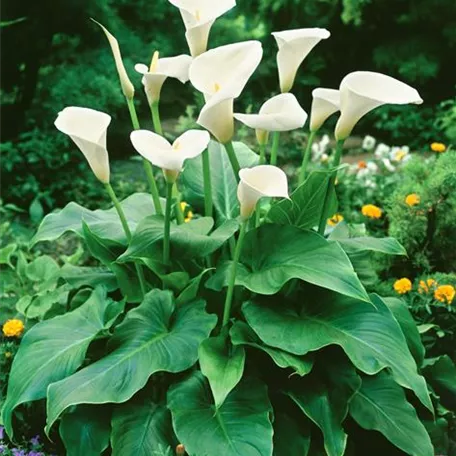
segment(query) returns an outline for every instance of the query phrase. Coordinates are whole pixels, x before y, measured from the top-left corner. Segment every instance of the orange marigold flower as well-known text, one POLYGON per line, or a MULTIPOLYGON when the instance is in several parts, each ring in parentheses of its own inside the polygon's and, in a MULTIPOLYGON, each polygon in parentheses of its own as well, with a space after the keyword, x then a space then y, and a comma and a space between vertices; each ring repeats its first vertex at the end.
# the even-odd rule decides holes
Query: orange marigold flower
POLYGON ((6 337, 18 337, 23 333, 24 329, 24 325, 22 321, 18 319, 10 319, 5 322, 2 329, 3 333, 6 337))
POLYGON ((414 193, 407 195, 405 199, 405 203, 409 206, 412 207, 419 204, 420 202, 420 197, 418 194, 414 193))
POLYGON ((327 220, 328 225, 332 226, 336 226, 339 223, 344 220, 344 218, 343 216, 339 214, 336 214, 327 220))
POLYGON ((394 283, 394 290, 399 294, 405 294, 411 291, 412 289, 412 282, 407 278, 401 278, 394 283))
POLYGON ((436 142, 435 142, 431 144, 431 150, 438 153, 442 153, 446 151, 446 145, 442 143, 436 142))
POLYGON ((427 293, 431 290, 430 289, 434 288, 437 286, 437 282, 433 279, 427 279, 426 281, 422 280, 419 283, 418 291, 420 294, 427 293))
POLYGON ((439 301, 447 304, 451 304, 455 296, 456 292, 455 288, 453 286, 449 285, 441 285, 435 290, 434 295, 435 299, 439 301))
POLYGON ((374 205, 370 204, 362 206, 362 214, 367 217, 369 218, 376 219, 380 219, 382 216, 382 210, 378 207, 374 205))
POLYGON ((367 163, 365 161, 361 160, 362 161, 358 161, 358 169, 363 169, 367 168, 367 163))

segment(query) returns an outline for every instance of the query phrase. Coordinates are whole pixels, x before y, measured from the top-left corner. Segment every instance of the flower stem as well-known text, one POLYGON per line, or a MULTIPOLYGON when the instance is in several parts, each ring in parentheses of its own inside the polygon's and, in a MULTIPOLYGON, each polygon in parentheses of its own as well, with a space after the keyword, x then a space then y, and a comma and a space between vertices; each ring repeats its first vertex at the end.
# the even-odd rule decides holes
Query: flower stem
POLYGON ((271 153, 271 160, 270 164, 274 166, 278 165, 277 164, 277 161, 278 151, 280 140, 280 132, 274 132, 273 137, 273 143, 271 153))
POLYGON ((312 145, 314 141, 317 130, 313 131, 310 131, 310 133, 308 139, 306 148, 304 154, 300 172, 298 185, 301 185, 304 181, 306 177, 307 169, 308 165, 310 161, 312 146, 312 145))
MULTIPOLYGON (((150 162, 143 157, 143 164, 149 186, 153 201, 156 213, 160 215, 163 213, 160 201, 159 193, 157 185, 154 176, 153 172, 153 168, 150 162)), ((126 98, 129 111, 133 127, 135 130, 139 130, 140 126, 133 99, 126 98)))
MULTIPOLYGON (((333 173, 329 180, 328 187, 326 193, 323 207, 320 219, 319 226, 318 230, 319 234, 324 235, 327 222, 327 218, 331 215, 326 212, 328 212, 332 190, 334 189, 337 176, 337 170, 333 172, 333 173)), ((333 164, 333 167, 337 168, 340 164, 345 140, 339 140, 337 143, 336 151, 333 164)))
POLYGON ((260 155, 259 164, 262 165, 266 163, 266 144, 261 144, 259 145, 260 151, 260 155))
POLYGON ((205 217, 212 217, 213 213, 212 189, 211 184, 211 176, 210 163, 209 150, 207 149, 203 152, 202 157, 203 168, 204 180, 205 206, 205 217))
POLYGON ((173 183, 167 183, 166 205, 165 212, 164 235, 163 260, 164 264, 168 267, 170 260, 170 239, 171 217, 171 212, 173 196, 173 183))
POLYGON ((236 276, 238 264, 240 257, 243 243, 248 223, 248 219, 243 221, 241 225, 239 237, 236 244, 233 261, 231 267, 230 273, 227 293, 224 307, 223 322, 222 324, 224 328, 228 324, 230 317, 233 299, 236 276))
MULTIPOLYGON (((125 214, 121 205, 110 183, 105 184, 108 193, 111 199, 118 214, 128 242, 129 243, 131 242, 132 236, 125 214)), ((135 262, 135 266, 138 276, 140 284, 141 289, 143 296, 146 294, 146 289, 145 280, 143 272, 141 265, 135 262)))
POLYGON ((229 143, 224 144, 226 150, 228 154, 229 159, 237 182, 241 181, 240 180, 239 173, 240 169, 240 165, 236 155, 235 152, 232 141, 227 142, 229 143))
POLYGON ((182 199, 181 197, 181 193, 178 191, 177 184, 174 184, 173 193, 175 194, 176 198, 175 213, 176 219, 178 224, 181 225, 185 222, 184 212, 181 206, 182 199))
POLYGON ((155 132, 160 135, 163 136, 163 132, 161 124, 160 116, 159 111, 159 101, 154 101, 150 106, 155 132))

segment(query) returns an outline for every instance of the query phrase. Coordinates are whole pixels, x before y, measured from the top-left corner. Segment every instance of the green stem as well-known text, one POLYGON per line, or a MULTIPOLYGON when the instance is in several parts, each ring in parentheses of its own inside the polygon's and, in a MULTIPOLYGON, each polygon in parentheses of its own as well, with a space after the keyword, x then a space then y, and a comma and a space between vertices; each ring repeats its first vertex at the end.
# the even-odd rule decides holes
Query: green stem
POLYGON ((155 132, 160 135, 163 136, 163 132, 161 124, 160 116, 159 111, 159 101, 155 101, 150 105, 155 132))
MULTIPOLYGON (((149 186, 153 201, 156 213, 162 215, 163 213, 160 201, 159 191, 155 180, 153 172, 153 168, 150 162, 143 158, 143 164, 149 186)), ((140 126, 138 118, 133 99, 126 98, 132 124, 135 130, 139 130, 140 126)))
POLYGON ((176 196, 175 214, 176 218, 178 224, 181 225, 185 222, 185 219, 183 210, 181 206, 182 199, 181 197, 181 193, 179 192, 176 184, 174 184, 174 188, 173 192, 176 196))
POLYGON ((170 239, 171 217, 171 212, 173 196, 173 183, 167 183, 166 205, 165 212, 164 235, 163 260, 164 264, 168 267, 170 260, 170 239))
POLYGON ((248 223, 248 219, 242 222, 239 237, 236 244, 233 261, 231 268, 226 298, 224 307, 223 322, 222 324, 224 328, 228 324, 230 317, 233 299, 236 276, 238 264, 240 257, 243 243, 248 223))
MULTIPOLYGON (((327 218, 331 215, 327 213, 329 207, 331 195, 334 188, 337 177, 337 170, 333 172, 333 173, 329 180, 328 187, 326 193, 323 207, 320 219, 319 226, 318 230, 319 234, 324 235, 327 223, 327 218)), ((345 140, 339 140, 337 144, 333 165, 336 169, 340 164, 345 140)))
MULTIPOLYGON (((121 205, 110 183, 107 183, 105 186, 118 214, 128 242, 129 243, 131 242, 132 236, 125 214, 121 205)), ((145 278, 141 266, 137 263, 135 263, 136 272, 137 272, 140 284, 141 289, 143 296, 146 294, 145 278)))
POLYGON ((277 164, 277 161, 278 151, 280 140, 280 132, 274 132, 273 137, 273 143, 271 153, 271 159, 270 164, 274 166, 278 165, 277 164))
POLYGON ((307 169, 309 162, 310 162, 312 145, 314 141, 317 131, 316 129, 315 131, 311 131, 309 135, 301 167, 299 179, 299 184, 297 185, 301 185, 304 181, 306 177, 307 169))
POLYGON ((260 151, 260 155, 259 164, 262 165, 266 163, 266 144, 261 144, 259 145, 260 151))
POLYGON ((209 150, 207 149, 203 152, 202 157, 203 168, 204 180, 205 206, 205 217, 212 217, 213 213, 212 189, 211 186, 211 176, 210 163, 209 150))
POLYGON ((240 165, 236 155, 234 149, 232 141, 227 142, 229 143, 224 144, 226 150, 228 154, 229 159, 237 182, 241 181, 240 180, 239 173, 240 169, 240 165))

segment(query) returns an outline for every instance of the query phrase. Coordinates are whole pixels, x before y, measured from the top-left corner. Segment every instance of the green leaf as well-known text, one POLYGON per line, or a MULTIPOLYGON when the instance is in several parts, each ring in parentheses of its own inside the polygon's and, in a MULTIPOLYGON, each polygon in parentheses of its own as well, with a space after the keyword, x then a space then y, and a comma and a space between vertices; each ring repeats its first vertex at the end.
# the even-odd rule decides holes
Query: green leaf
POLYGON ((212 399, 211 391, 205 378, 199 373, 195 373, 189 378, 181 383, 174 386, 168 393, 168 407, 172 412, 173 426, 179 440, 183 444, 190 455, 207 456, 217 455, 230 456, 270 456, 272 452, 272 438, 273 432, 269 417, 271 407, 265 385, 251 379, 244 380, 230 393, 221 407, 216 409, 212 399))
POLYGON ((60 269, 60 276, 74 288, 79 288, 85 286, 89 286, 94 288, 102 284, 109 292, 116 290, 118 287, 116 277, 112 272, 105 268, 101 267, 80 267, 67 263, 60 269))
POLYGON ((158 456, 164 454, 170 446, 175 444, 175 439, 172 426, 170 410, 149 400, 141 403, 137 401, 118 406, 114 411, 112 419, 112 433, 111 440, 113 456, 158 456))
POLYGON ((7 265, 13 268, 13 266, 11 262, 11 258, 16 250, 17 250, 17 244, 13 243, 12 243, 0 249, 0 265, 7 265))
MULTIPOLYGON (((43 241, 54 241, 67 232, 73 232, 82 237, 82 220, 85 220, 91 231, 97 236, 103 239, 110 239, 126 245, 126 237, 118 215, 114 207, 108 210, 97 210, 93 211, 85 208, 71 201, 64 209, 48 215, 44 219, 40 225, 37 232, 31 241, 31 246, 43 241)), ((124 200, 121 204, 129 224, 132 233, 140 221, 146 216, 155 213, 154 206, 150 195, 143 193, 136 193, 124 200)))
POLYGON ((22 341, 18 352, 14 359, 10 376, 6 401, 2 413, 8 435, 13 437, 12 420, 12 414, 15 408, 21 404, 44 398, 49 385, 70 375, 82 364, 89 344, 98 334, 110 325, 106 320, 106 315, 113 302, 106 297, 106 292, 101 288, 97 288, 86 303, 74 311, 66 314, 37 324, 27 331, 22 341))
POLYGON ((241 321, 237 321, 233 326, 230 331, 231 340, 234 345, 247 345, 258 349, 266 353, 271 357, 275 364, 282 368, 289 368, 293 369, 295 374, 302 376, 307 375, 312 370, 313 364, 313 359, 310 355, 306 356, 298 356, 276 348, 265 345, 262 342, 251 328, 245 323, 241 321))
MULTIPOLYGON (((312 172, 305 182, 294 191, 289 200, 285 199, 273 205, 267 217, 271 222, 283 225, 292 225, 304 229, 309 229, 318 226, 328 186, 329 180, 332 174, 333 170, 324 170, 312 172)), ((332 214, 337 211, 337 199, 334 189, 327 212, 332 214)))
POLYGON ((283 412, 275 413, 274 426, 274 456, 307 456, 310 448, 311 438, 310 428, 307 422, 302 419, 298 422, 283 412))
POLYGON ((54 289, 59 278, 60 268, 56 261, 51 256, 44 255, 37 258, 26 266, 25 271, 26 276, 30 281, 37 282, 37 291, 46 291, 54 289))
POLYGON ((434 451, 429 437, 425 428, 418 418, 415 409, 407 402, 404 392, 387 373, 381 372, 375 376, 369 377, 363 377, 361 388, 353 398, 350 404, 350 414, 361 427, 368 430, 375 430, 380 432, 392 443, 406 453, 415 456, 434 456, 434 451))
MULTIPOLYGON (((212 195, 215 211, 219 222, 236 218, 239 214, 239 203, 237 197, 237 182, 233 172, 231 166, 227 153, 222 145, 212 140, 208 148, 209 152, 211 172, 212 195)), ((193 160, 187 162, 182 177, 182 186, 184 189, 184 198, 189 204, 203 212, 204 206, 204 181, 202 163, 202 158, 193 160)), ((234 147, 236 155, 242 168, 246 168, 254 166, 259 163, 259 156, 242 143, 235 142, 234 147)))
POLYGON ((398 384, 414 391, 417 396, 429 410, 433 410, 424 378, 418 375, 416 364, 409 350, 404 336, 397 322, 387 307, 377 295, 371 295, 373 306, 361 301, 320 290, 309 295, 301 310, 291 309, 282 302, 278 305, 266 305, 262 302, 249 302, 244 304, 242 309, 248 323, 265 344, 299 355, 303 355, 330 345, 339 345, 358 369, 368 374, 375 374, 387 366, 398 384))
POLYGON ((424 365, 423 372, 426 378, 438 395, 439 395, 442 402, 445 406, 453 410, 456 410, 456 367, 454 363, 448 355, 444 355, 437 358, 426 360, 424 365))
MULTIPOLYGON (((235 284, 244 286, 255 293, 266 295, 271 295, 276 293, 289 281, 296 278, 315 285, 335 291, 342 294, 370 302, 367 293, 358 279, 346 254, 337 243, 328 241, 312 231, 305 231, 292 226, 282 226, 267 224, 258 229, 249 231, 246 236, 237 275, 235 284)), ((219 268, 215 275, 208 281, 208 287, 218 290, 227 285, 227 268, 219 268)))
POLYGON ((403 300, 396 298, 382 298, 383 301, 388 307, 398 322, 401 328, 407 342, 409 348, 418 366, 421 367, 423 363, 425 354, 425 349, 423 345, 417 325, 407 306, 403 300))
POLYGON ((25 307, 25 302, 18 302, 16 308, 29 319, 42 319, 48 311, 50 311, 55 305, 60 306, 65 306, 68 300, 70 289, 69 285, 64 285, 56 289, 41 293, 33 298, 33 300, 25 307))
POLYGON ((109 444, 111 429, 109 417, 105 410, 90 406, 79 406, 72 412, 65 415, 62 419, 59 429, 60 435, 65 446, 67 456, 99 456, 108 448, 109 444))
POLYGON ((208 379, 213 395, 216 408, 218 409, 224 402, 229 393, 234 389, 241 379, 244 371, 245 359, 245 349, 241 346, 232 346, 226 337, 222 336, 209 338, 202 342, 199 348, 199 359, 201 371, 208 379))
POLYGON ((63 411, 72 405, 85 404, 121 403, 128 400, 138 391, 144 387, 151 375, 157 372, 181 372, 191 367, 197 361, 199 344, 208 337, 216 323, 216 317, 206 313, 204 300, 176 309, 171 292, 154 290, 147 294, 141 305, 128 313, 122 324, 118 326, 108 346, 110 354, 63 380, 52 384, 48 390, 48 419, 46 429, 48 433, 53 424, 63 411))
POLYGON ((303 411, 306 416, 320 428, 324 437, 324 446, 328 456, 343 456, 347 443, 347 437, 341 425, 348 413, 349 403, 355 392, 359 389, 361 382, 353 366, 346 361, 332 360, 322 369, 318 369, 308 376, 293 382, 284 393, 303 411))
POLYGON ((199 289, 204 276, 213 269, 206 269, 202 272, 196 277, 192 279, 185 289, 182 291, 176 299, 176 303, 178 306, 183 305, 190 302, 195 300, 198 296, 199 289))
POLYGON ((32 202, 29 208, 29 215, 31 220, 34 224, 38 224, 43 219, 44 215, 44 210, 39 197, 36 197, 32 202))

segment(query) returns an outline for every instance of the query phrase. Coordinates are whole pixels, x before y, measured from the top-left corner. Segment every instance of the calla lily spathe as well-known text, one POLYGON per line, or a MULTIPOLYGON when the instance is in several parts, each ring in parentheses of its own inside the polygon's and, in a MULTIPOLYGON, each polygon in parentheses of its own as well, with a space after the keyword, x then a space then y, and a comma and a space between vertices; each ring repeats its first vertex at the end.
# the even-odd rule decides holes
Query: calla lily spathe
POLYGON ((423 101, 417 90, 406 84, 396 79, 380 73, 363 71, 351 73, 344 78, 340 86, 340 103, 341 115, 337 124, 335 134, 337 140, 344 140, 350 135, 354 127, 363 116, 377 107, 387 104, 421 104, 423 101))
POLYGON ((237 195, 240 203, 241 217, 244 221, 254 213, 257 202, 263 197, 272 197, 289 198, 288 189, 288 183, 286 174, 279 167, 268 165, 261 165, 251 168, 242 169, 239 173, 240 179, 237 195))
POLYGON ((173 144, 169 142, 163 137, 157 134, 147 130, 138 130, 131 133, 131 140, 133 145, 137 152, 154 165, 163 169, 166 178, 168 182, 174 182, 179 174, 183 169, 185 160, 199 156, 208 146, 210 139, 208 132, 199 130, 189 130, 175 140, 173 144))
POLYGON ((110 173, 109 158, 106 146, 107 133, 107 129, 111 121, 111 117, 105 113, 87 108, 77 107, 68 107, 58 114, 55 124, 57 129, 71 138, 84 155, 96 177, 104 184, 108 184, 110 180, 110 173))
POLYGON ((303 127, 307 119, 307 114, 300 105, 294 94, 287 93, 278 95, 265 102, 261 108, 258 114, 234 114, 234 118, 238 120, 249 127, 257 130, 257 135, 261 132, 280 132, 289 131, 303 127))
POLYGON ((320 129, 326 120, 333 114, 340 110, 340 94, 339 90, 323 88, 318 88, 312 91, 313 100, 311 109, 310 124, 310 131, 314 132, 320 129))
POLYGON ((288 92, 292 89, 298 69, 306 57, 312 50, 322 39, 326 39, 330 37, 330 31, 320 28, 305 28, 303 29, 290 30, 279 32, 273 32, 272 34, 275 38, 279 48, 277 56, 277 61, 279 72, 280 85, 282 93, 288 92))
POLYGON ((210 131, 222 144, 230 141, 234 133, 233 100, 241 94, 249 79, 260 63, 263 51, 260 41, 248 41, 224 46, 210 50, 193 60, 189 70, 190 81, 196 89, 204 94, 207 103, 203 108, 198 119, 198 124, 210 131))
POLYGON ((158 52, 156 52, 149 67, 143 64, 139 64, 135 65, 135 70, 139 73, 143 75, 142 83, 143 83, 148 100, 150 105, 151 104, 159 101, 162 87, 168 77, 177 79, 184 84, 189 80, 189 68, 193 58, 187 55, 183 55, 167 58, 159 58, 158 52))
POLYGON ((179 8, 181 14, 183 19, 186 30, 186 37, 192 57, 196 57, 202 54, 207 50, 209 34, 212 26, 217 18, 221 16, 236 6, 236 0, 169 0, 170 3, 179 8))

